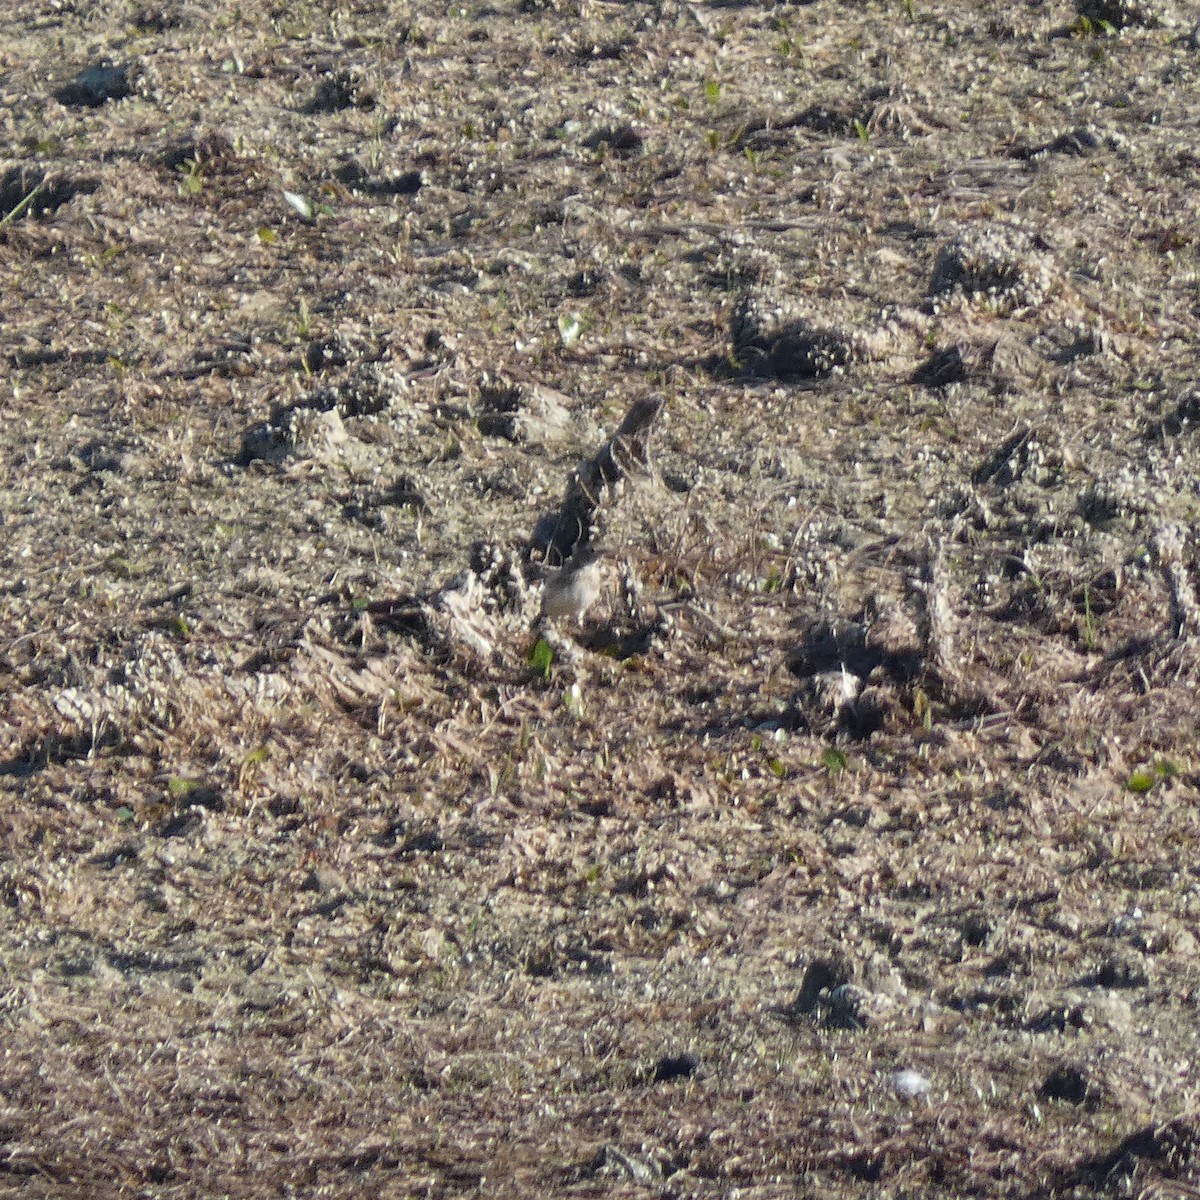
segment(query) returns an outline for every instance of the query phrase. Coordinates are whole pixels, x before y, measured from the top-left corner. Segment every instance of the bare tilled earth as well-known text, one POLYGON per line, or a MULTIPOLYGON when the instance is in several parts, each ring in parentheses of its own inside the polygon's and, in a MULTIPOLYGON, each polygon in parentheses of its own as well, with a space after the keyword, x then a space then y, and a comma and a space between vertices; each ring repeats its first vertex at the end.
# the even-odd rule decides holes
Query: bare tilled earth
POLYGON ((0 29, 0 349, 4 372, 0 564, 0 1191, 32 1196, 269 1196, 1174 1197, 1200 1194, 1197 722, 1200 391, 1196 390, 1200 39, 1193 4, 1037 2, 594 3, 100 4, 9 0, 0 29), (538 619, 547 571, 584 549, 598 551, 604 588, 581 622, 538 619))

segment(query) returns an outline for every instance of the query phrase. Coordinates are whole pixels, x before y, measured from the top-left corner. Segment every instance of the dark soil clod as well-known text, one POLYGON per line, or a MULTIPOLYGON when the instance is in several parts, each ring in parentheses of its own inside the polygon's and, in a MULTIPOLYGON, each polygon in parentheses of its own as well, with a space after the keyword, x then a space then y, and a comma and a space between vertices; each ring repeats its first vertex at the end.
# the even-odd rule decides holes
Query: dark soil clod
POLYGON ((1077 1066, 1069 1065, 1056 1068, 1044 1081, 1039 1093, 1049 1099, 1058 1100, 1077 1105, 1083 1103, 1088 1094, 1089 1087, 1086 1074, 1077 1066))
POLYGON ((111 100, 121 99, 131 95, 130 64, 97 63, 87 67, 54 94, 61 104, 69 106, 98 107, 111 100))
POLYGON ((646 1075, 645 1082, 653 1084, 673 1081, 679 1079, 691 1078, 699 1068, 699 1060, 693 1055, 686 1053, 679 1055, 666 1055, 658 1060, 646 1075))
POLYGON ((15 166, 6 171, 0 178, 0 218, 12 218, 13 214, 39 219, 46 217, 78 195, 94 193, 99 186, 99 181, 82 177, 72 178, 59 174, 47 173, 37 168, 26 166, 15 166))

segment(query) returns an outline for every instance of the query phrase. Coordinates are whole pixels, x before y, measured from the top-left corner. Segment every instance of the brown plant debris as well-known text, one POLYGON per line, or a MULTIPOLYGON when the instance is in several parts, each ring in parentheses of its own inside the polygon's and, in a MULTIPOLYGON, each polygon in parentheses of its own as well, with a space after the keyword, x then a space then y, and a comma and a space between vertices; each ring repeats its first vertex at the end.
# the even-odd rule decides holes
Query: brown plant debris
POLYGON ((36 1197, 592 1197, 1075 1200, 1195 1195, 1200 1025, 1198 438, 1196 229, 1200 229, 1200 53, 1182 3, 496 0, 478 4, 7 1, 0 24, 0 360, 0 1190, 36 1197))

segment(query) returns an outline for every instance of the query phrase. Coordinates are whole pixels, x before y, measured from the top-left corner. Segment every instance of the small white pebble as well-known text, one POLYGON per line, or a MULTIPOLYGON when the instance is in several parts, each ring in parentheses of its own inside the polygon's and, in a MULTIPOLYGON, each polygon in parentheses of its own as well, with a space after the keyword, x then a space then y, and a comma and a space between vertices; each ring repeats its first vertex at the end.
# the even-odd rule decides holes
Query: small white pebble
POLYGON ((910 1069, 904 1069, 894 1072, 890 1077, 890 1082, 893 1089, 906 1098, 916 1098, 928 1094, 932 1086, 930 1080, 918 1072, 910 1069))

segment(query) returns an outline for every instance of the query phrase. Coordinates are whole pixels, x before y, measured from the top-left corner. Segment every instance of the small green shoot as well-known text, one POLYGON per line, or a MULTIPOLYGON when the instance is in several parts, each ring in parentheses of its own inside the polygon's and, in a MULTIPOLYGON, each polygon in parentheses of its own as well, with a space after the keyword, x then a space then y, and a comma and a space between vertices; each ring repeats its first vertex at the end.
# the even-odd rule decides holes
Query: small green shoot
POLYGON ((118 553, 113 553, 104 562, 105 568, 118 578, 126 580, 131 580, 137 577, 141 572, 124 556, 118 553))
POLYGON ((169 794, 175 801, 184 801, 203 786, 199 780, 176 777, 172 777, 167 784, 169 794))
POLYGON ((526 661, 528 667, 536 673, 548 680, 550 678, 554 657, 553 649, 547 640, 540 637, 530 651, 526 661))
POLYGON ((1159 759, 1149 766, 1139 767, 1132 772, 1126 784, 1126 790, 1135 794, 1145 794, 1152 790, 1159 782, 1176 778, 1179 772, 1176 764, 1169 760, 1159 759))
POLYGON ((1157 781, 1153 771, 1143 768, 1138 768, 1130 776, 1126 785, 1127 790, 1136 794, 1144 794, 1150 791, 1157 781))
POLYGON ((852 124, 856 134, 865 145, 869 142, 870 133, 866 125, 860 119, 856 118, 852 124))
POLYGON ((913 707, 914 713, 923 728, 927 731, 931 730, 933 722, 933 713, 932 704, 928 696, 922 688, 916 687, 913 694, 913 707))
POLYGON ((804 40, 802 35, 793 31, 786 18, 778 18, 775 23, 775 29, 781 36, 774 47, 783 59, 789 60, 798 54, 804 40))
POLYGON ((204 182, 199 162, 194 159, 187 159, 180 166, 181 177, 178 187, 178 194, 184 198, 192 198, 198 196, 203 189, 204 182))
POLYGON ((6 226, 9 222, 14 221, 23 215, 43 188, 43 184, 39 183, 10 210, 0 218, 0 227, 6 226))
POLYGON ((1083 627, 1083 638, 1084 644, 1089 651, 1095 649, 1097 644, 1096 625, 1091 606, 1090 595, 1090 584, 1085 581, 1083 587, 1084 616, 1083 627))
POLYGON ((838 748, 834 746, 828 746, 822 754, 822 763, 829 776, 834 777, 849 767, 849 761, 846 755, 838 748))
POLYGON ((707 100, 715 106, 719 102, 722 90, 721 85, 717 80, 708 80, 705 85, 705 95, 707 100))
POLYGON ((267 761, 270 752, 266 746, 260 746, 246 754, 240 766, 238 776, 239 787, 245 788, 258 776, 260 766, 267 761))
POLYGON ((1118 31, 1114 24, 1102 18, 1090 18, 1080 13, 1071 27, 1073 33, 1083 37, 1101 36, 1110 37, 1115 37, 1118 31))

